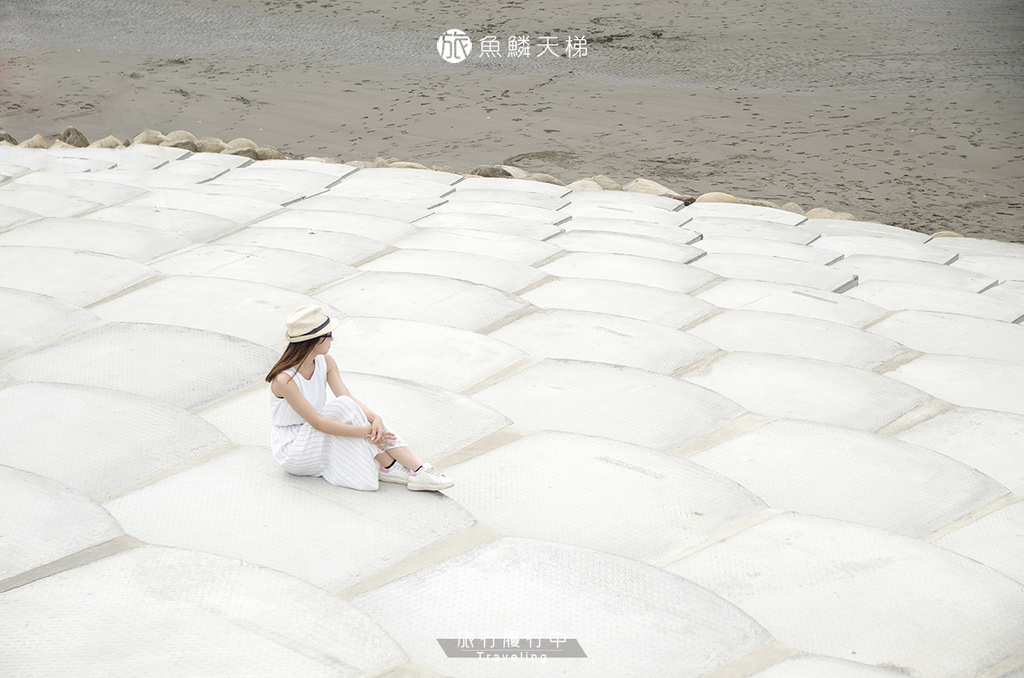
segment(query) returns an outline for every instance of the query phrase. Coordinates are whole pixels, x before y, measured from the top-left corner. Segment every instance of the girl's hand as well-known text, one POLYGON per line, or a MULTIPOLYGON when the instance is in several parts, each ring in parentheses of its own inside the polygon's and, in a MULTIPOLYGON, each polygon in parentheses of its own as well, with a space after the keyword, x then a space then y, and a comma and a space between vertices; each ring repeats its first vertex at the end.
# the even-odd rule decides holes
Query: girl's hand
POLYGON ((380 445, 380 444, 395 438, 394 434, 387 432, 383 425, 382 419, 378 416, 376 416, 370 426, 370 433, 368 437, 372 443, 380 445))

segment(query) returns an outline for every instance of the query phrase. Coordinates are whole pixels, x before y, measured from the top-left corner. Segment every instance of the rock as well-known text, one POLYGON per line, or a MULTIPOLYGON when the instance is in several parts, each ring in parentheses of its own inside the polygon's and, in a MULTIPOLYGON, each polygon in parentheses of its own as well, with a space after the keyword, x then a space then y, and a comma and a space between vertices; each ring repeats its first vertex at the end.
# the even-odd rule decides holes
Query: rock
POLYGON ((851 213, 845 212, 834 212, 832 219, 856 221, 858 220, 856 216, 851 213))
POLYGON ((388 166, 392 166, 393 163, 401 162, 402 161, 398 158, 392 157, 387 159, 388 166))
POLYGON ((390 167, 397 168, 420 169, 427 170, 428 168, 426 166, 419 163, 402 161, 390 163, 390 167))
POLYGON ((819 207, 817 208, 813 208, 804 215, 808 218, 817 218, 832 219, 836 213, 828 209, 819 207))
POLYGON ((233 149, 250 149, 254 151, 258 148, 257 144, 249 139, 245 138, 237 138, 227 142, 227 147, 233 149))
POLYGON ((88 148, 121 148, 123 145, 121 141, 112 135, 108 135, 107 137, 96 141, 90 144, 88 148))
POLYGON ((58 139, 53 142, 49 148, 79 148, 58 139))
POLYGON ((29 139, 18 144, 19 147, 26 148, 46 149, 48 145, 42 135, 37 134, 29 139))
POLYGON ((372 167, 377 168, 384 168, 389 167, 388 161, 381 157, 378 157, 373 160, 372 167))
POLYGON ((457 173, 452 167, 444 165, 433 165, 431 169, 434 171, 452 173, 454 174, 457 173))
POLYGON ((931 237, 935 238, 944 237, 952 237, 961 238, 966 237, 954 231, 944 230, 933 233, 931 237))
POLYGON ((256 148, 258 160, 285 159, 285 155, 275 148, 267 146, 256 148))
POLYGON ((220 153, 225 154, 247 157, 253 160, 258 160, 257 148, 248 148, 244 147, 240 148, 233 148, 229 146, 220 153))
POLYGON ((16 144, 13 144, 4 139, 0 138, 0 146, 16 146, 16 144))
POLYGON ((600 185, 603 190, 623 190, 622 185, 605 175, 597 175, 589 179, 600 185))
POLYGON ((730 194, 722 192, 708 192, 696 197, 695 202, 700 203, 706 202, 719 203, 727 203, 738 204, 742 202, 740 199, 730 194))
POLYGON ((11 135, 4 130, 0 129, 0 141, 4 141, 15 146, 19 144, 11 135))
POLYGON ((154 130, 145 130, 134 137, 132 144, 138 144, 159 145, 167 140, 165 136, 159 132, 154 130))
POLYGON ((644 178, 637 178, 622 186, 624 191, 641 193, 669 197, 681 197, 681 194, 658 183, 644 178))
MULTIPOLYGON (((341 164, 339 160, 332 158, 321 157, 315 156, 308 156, 303 158, 305 160, 324 163, 329 164, 341 164)), ((353 162, 359 162, 358 160, 353 162)), ((364 165, 367 166, 372 166, 370 165, 364 165)))
POLYGON ((64 129, 62 133, 58 136, 58 140, 63 142, 73 147, 82 148, 88 147, 89 143, 86 137, 74 127, 70 126, 64 129))
POLYGON ((529 177, 529 172, 518 167, 511 165, 500 165, 500 167, 510 174, 512 178, 521 179, 525 179, 529 177))
POLYGON ((160 144, 160 146, 184 149, 194 153, 198 151, 198 147, 196 142, 192 140, 187 139, 171 140, 169 139, 160 144))
POLYGON ((512 174, 499 165, 484 165, 476 168, 471 173, 481 177, 496 178, 511 178, 512 174))
POLYGON ((191 133, 184 130, 177 130, 165 135, 168 141, 181 141, 186 140, 195 143, 199 140, 191 133))
MULTIPOLYGON (((372 167, 372 163, 367 163, 369 162, 358 160, 351 160, 344 163, 345 164, 354 167, 362 169, 363 168, 372 167)), ((307 160, 312 160, 315 158, 304 158, 307 160)))
POLYGON ((216 153, 220 153, 227 148, 227 144, 223 140, 215 138, 204 138, 196 141, 197 152, 216 153))
POLYGON ((673 196, 668 196, 681 201, 685 205, 683 206, 693 204, 696 200, 695 196, 689 195, 681 195, 677 197, 673 196))
POLYGON ((569 183, 567 187, 575 191, 597 191, 604 190, 600 184, 590 179, 585 178, 569 183))
POLYGON ((746 204, 758 206, 768 207, 776 209, 781 209, 779 205, 771 201, 766 200, 762 199, 749 199, 741 201, 746 204))
POLYGON ((783 210, 792 212, 801 215, 805 215, 805 210, 798 204, 794 202, 787 202, 780 208, 783 210))
POLYGON ((549 174, 541 173, 533 173, 528 176, 527 179, 551 184, 559 186, 565 186, 565 183, 559 179, 549 174))

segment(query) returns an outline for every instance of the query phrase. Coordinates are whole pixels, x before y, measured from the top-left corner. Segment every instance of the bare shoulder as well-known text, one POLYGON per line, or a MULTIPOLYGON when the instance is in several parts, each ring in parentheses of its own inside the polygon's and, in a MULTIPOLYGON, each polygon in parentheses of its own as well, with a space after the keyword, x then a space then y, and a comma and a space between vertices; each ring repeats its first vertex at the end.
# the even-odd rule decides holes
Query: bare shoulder
POLYGON ((293 382, 293 375, 290 375, 285 372, 279 372, 273 379, 271 383, 271 389, 275 396, 279 397, 283 397, 284 392, 283 389, 293 382))
POLYGON ((327 366, 328 372, 334 371, 335 372, 339 372, 338 367, 336 361, 328 354, 324 354, 325 361, 327 366))

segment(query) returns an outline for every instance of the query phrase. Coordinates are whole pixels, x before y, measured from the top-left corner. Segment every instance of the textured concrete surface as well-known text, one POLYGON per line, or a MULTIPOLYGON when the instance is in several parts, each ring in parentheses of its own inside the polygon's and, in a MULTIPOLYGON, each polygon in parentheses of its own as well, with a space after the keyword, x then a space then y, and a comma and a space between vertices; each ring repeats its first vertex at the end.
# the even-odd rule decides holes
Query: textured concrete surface
POLYGON ((1024 671, 1024 516, 1024 365, 1020 360, 1024 289, 1018 273, 1024 247, 990 241, 930 237, 883 224, 815 219, 761 206, 696 203, 621 191, 583 191, 537 182, 300 161, 260 161, 167 148, 31 150, 0 145, 0 673, 14 675, 589 676, 884 676, 1018 678, 1024 671), (410 492, 395 484, 367 494, 284 473, 272 460, 266 373, 284 345, 283 322, 293 308, 312 302, 340 320, 332 350, 348 387, 457 484, 442 494, 410 492), (448 659, 437 639, 506 639, 578 640, 586 659, 448 659))

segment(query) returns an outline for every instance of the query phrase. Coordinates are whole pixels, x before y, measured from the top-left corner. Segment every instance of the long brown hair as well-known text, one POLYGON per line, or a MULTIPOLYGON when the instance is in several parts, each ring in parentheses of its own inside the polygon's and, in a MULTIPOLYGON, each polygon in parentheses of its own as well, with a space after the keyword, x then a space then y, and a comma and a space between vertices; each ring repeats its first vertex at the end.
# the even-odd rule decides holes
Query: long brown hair
POLYGON ((265 379, 269 384, 280 373, 292 367, 297 367, 314 350, 318 343, 324 339, 324 335, 307 340, 293 343, 289 343, 282 355, 272 368, 265 379))

